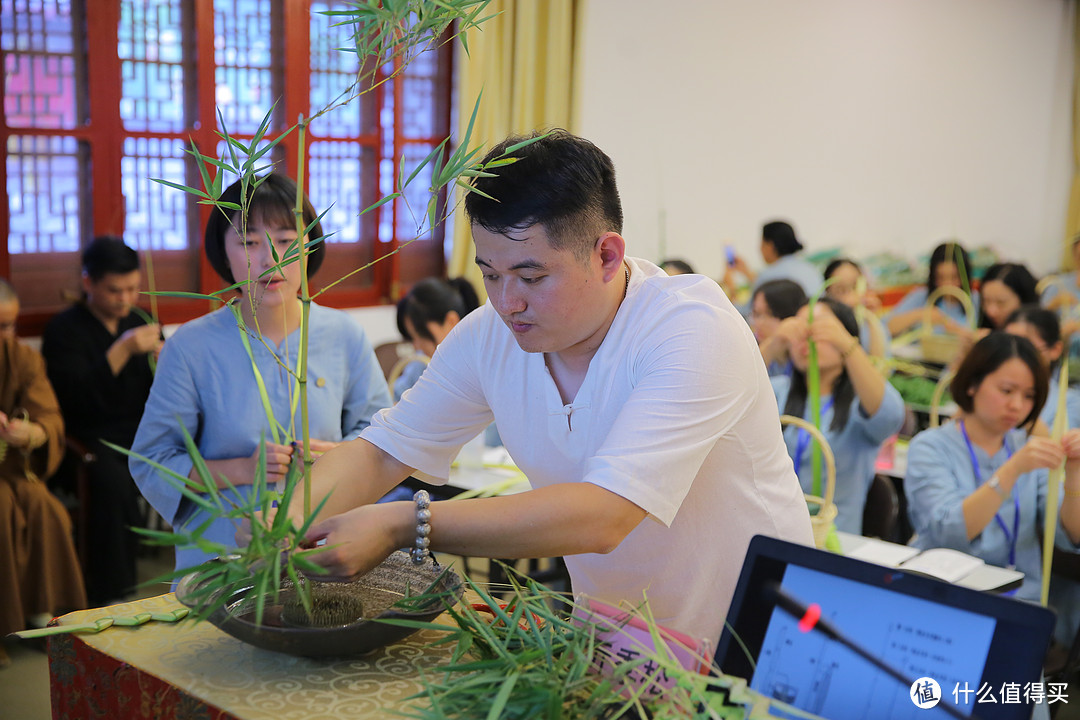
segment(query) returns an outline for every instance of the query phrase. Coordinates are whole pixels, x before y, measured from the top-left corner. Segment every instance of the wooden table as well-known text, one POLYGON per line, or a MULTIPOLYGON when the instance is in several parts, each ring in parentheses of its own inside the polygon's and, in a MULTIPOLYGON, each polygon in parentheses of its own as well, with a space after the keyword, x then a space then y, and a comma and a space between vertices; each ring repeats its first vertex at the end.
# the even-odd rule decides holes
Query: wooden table
MULTIPOLYGON (((230 637, 208 623, 150 623, 137 627, 113 627, 96 634, 60 635, 49 639, 50 684, 54 720, 104 717, 116 720, 138 719, 279 720, 319 718, 383 718, 416 702, 407 699, 421 690, 420 673, 447 663, 454 644, 431 646, 441 635, 435 631, 423 631, 364 657, 349 659, 306 659, 258 649, 230 637)), ((133 615, 142 611, 166 612, 180 606, 173 593, 125 604, 76 612, 60 617, 59 624, 85 623, 103 617, 133 615)))

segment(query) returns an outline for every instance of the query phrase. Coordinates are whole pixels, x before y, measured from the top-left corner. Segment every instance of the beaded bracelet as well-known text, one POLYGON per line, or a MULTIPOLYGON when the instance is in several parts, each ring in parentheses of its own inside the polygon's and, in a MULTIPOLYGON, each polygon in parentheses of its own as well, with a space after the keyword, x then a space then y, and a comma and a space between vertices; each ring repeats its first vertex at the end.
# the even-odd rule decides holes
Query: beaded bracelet
POLYGON ((414 495, 414 500, 416 504, 416 518, 417 522, 416 529, 417 535, 415 545, 410 551, 412 562, 417 565, 422 564, 426 558, 430 556, 430 541, 429 537, 431 530, 430 519, 431 521, 430 500, 429 493, 425 490, 418 490, 414 495))
POLYGON ((1064 493, 1066 497, 1080 497, 1080 491, 1068 489, 1065 489, 1064 493))

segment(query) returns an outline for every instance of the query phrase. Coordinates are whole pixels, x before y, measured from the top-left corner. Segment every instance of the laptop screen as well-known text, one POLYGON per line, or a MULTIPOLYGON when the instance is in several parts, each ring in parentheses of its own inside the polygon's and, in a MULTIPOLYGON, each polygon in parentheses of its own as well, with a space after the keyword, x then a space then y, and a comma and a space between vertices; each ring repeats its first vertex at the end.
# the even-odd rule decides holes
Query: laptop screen
POLYGON ((1040 682, 1041 665, 1053 626, 1053 613, 1032 604, 978 592, 920 576, 757 535, 750 546, 715 658, 723 672, 747 678, 754 690, 830 720, 854 720, 872 717, 927 720, 950 717, 942 707, 930 707, 935 699, 958 707, 962 715, 983 718, 1029 718, 1032 706, 1002 701, 1007 686, 1015 687, 1022 702, 1024 685, 1040 682), (852 650, 841 638, 847 639, 904 677, 903 683, 852 650), (839 635, 836 639, 812 625, 817 615, 839 635), (777 604, 781 595, 800 609, 794 616, 777 604), (991 691, 997 703, 979 702, 979 691, 991 691), (924 683, 913 688, 916 680, 930 677, 937 686, 924 683))

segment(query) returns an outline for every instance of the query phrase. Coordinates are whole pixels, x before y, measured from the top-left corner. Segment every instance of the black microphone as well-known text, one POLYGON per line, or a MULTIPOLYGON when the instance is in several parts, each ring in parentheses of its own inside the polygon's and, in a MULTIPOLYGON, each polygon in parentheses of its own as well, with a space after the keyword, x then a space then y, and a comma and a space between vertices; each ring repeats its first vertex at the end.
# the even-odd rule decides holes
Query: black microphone
MULTIPOLYGON (((828 620, 821 616, 820 609, 815 606, 811 608, 784 590, 778 582, 773 581, 765 585, 767 600, 773 600, 776 606, 798 621, 800 630, 807 632, 812 629, 820 632, 830 639, 835 641, 848 648, 897 681, 908 691, 917 678, 910 678, 875 655, 844 634, 828 620)), ((967 720, 969 716, 964 715, 962 711, 947 701, 943 695, 938 705, 952 717, 967 720)))

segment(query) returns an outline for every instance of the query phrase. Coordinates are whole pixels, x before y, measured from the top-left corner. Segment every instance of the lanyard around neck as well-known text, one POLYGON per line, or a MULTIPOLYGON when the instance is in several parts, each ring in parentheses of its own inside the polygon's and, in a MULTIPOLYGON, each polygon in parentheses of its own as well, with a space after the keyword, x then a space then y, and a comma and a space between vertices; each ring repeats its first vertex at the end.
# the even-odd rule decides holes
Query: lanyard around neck
MULTIPOLYGON (((793 460, 795 474, 798 476, 801 466, 803 456, 810 442, 810 436, 808 431, 800 428, 797 435, 796 449, 793 460)), ((833 404, 833 398, 832 395, 822 407, 821 406, 817 424, 820 424, 821 416, 829 410, 833 404)))
MULTIPOLYGON (((1010 533, 1000 514, 995 512, 995 519, 1002 530, 1009 544, 1009 568, 1016 568, 1016 552, 1018 536, 1020 513, 1019 499, 1015 484, 1011 493, 1014 504, 1014 515, 1012 532, 1010 533)), ((982 485, 982 477, 974 447, 968 435, 964 421, 960 419, 959 426, 968 450, 976 480, 977 487, 982 485)), ((1002 442, 1009 458, 1013 457, 1012 452, 1005 437, 1002 442)))

